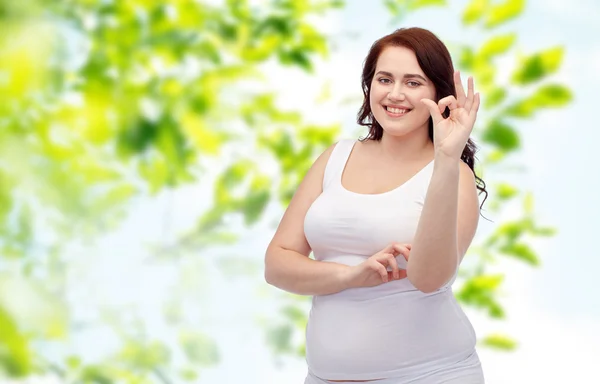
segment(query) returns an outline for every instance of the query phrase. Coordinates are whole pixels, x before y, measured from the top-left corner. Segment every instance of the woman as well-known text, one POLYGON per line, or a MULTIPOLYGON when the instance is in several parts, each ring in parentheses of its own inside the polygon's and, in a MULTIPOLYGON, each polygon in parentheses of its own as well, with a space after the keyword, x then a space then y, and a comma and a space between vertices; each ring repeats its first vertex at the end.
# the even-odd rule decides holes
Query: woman
POLYGON ((266 252, 265 278, 270 284, 292 293, 314 296, 306 333, 307 384, 346 382, 407 383, 484 383, 483 373, 475 348, 476 338, 473 328, 456 301, 451 288, 460 263, 476 232, 479 214, 478 188, 487 195, 483 181, 473 174, 475 145, 469 139, 480 103, 479 94, 475 94, 472 77, 468 79, 468 93, 462 86, 459 72, 454 71, 448 50, 436 36, 422 28, 399 29, 375 42, 364 63, 362 85, 365 98, 357 121, 370 129, 364 140, 342 140, 328 148, 314 163, 295 193, 266 252), (312 250, 315 260, 308 257, 312 250))

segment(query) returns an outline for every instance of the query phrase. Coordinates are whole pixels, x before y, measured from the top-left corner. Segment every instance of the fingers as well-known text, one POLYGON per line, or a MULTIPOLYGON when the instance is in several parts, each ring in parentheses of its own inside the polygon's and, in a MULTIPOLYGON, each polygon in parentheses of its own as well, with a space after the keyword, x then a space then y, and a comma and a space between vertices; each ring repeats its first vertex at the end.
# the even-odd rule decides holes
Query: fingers
POLYGON ((457 100, 454 96, 450 95, 441 99, 438 103, 441 114, 448 107, 451 111, 459 107, 458 101, 457 100))
POLYGON ((392 268, 392 272, 394 279, 399 279, 399 269, 397 261, 394 255, 390 253, 388 253, 388 265, 392 268))
POLYGON ((402 269, 400 269, 399 272, 399 276, 398 278, 394 278, 392 274, 392 272, 388 271, 388 280, 398 280, 403 279, 407 277, 407 273, 406 270, 402 269))
POLYGON ((378 272, 381 277, 383 282, 388 282, 388 272, 386 267, 382 264, 380 262, 374 261, 374 262, 372 265, 374 269, 378 272))
POLYGON ((461 78, 460 71, 455 71, 454 74, 454 80, 457 97, 457 101, 459 106, 464 106, 467 100, 467 95, 466 95, 463 87, 461 78))
POLYGON ((385 282, 402 279, 407 277, 406 269, 400 269, 396 257, 397 254, 402 254, 405 259, 408 260, 408 256, 410 252, 411 246, 410 244, 406 244, 394 242, 389 245, 370 259, 372 262, 368 263, 371 269, 377 272, 380 276, 382 281, 385 282), (391 272, 387 269, 391 267, 391 272))
POLYGON ((470 113, 471 109, 472 109, 475 97, 474 88, 474 82, 472 77, 468 77, 468 94, 465 101, 464 106, 465 110, 470 113))
POLYGON ((480 94, 478 93, 476 93, 474 97, 474 101, 472 107, 470 111, 470 114, 476 114, 478 111, 480 104, 480 94))
POLYGON ((382 250, 379 252, 384 253, 392 253, 395 257, 396 253, 394 246, 395 243, 391 243, 382 250))
POLYGON ((400 254, 408 261, 410 250, 411 249, 409 244, 405 244, 395 243, 394 245, 394 249, 400 254))
POLYGON ((375 258, 377 262, 378 262, 385 267, 386 267, 386 277, 387 275, 387 267, 389 266, 392 270, 392 274, 394 278, 394 279, 398 279, 399 274, 399 270, 397 261, 392 253, 381 253, 375 258))
POLYGON ((475 122, 480 104, 480 94, 478 93, 476 94, 475 94, 473 103, 470 111, 469 112, 469 122, 470 126, 474 126, 475 122))
POLYGON ((429 99, 421 99, 421 102, 424 103, 429 110, 434 123, 435 124, 436 124, 442 120, 443 120, 443 117, 439 109, 438 104, 437 104, 433 101, 429 99))
POLYGON ((398 246, 399 246, 403 247, 409 251, 410 251, 412 247, 411 244, 406 243, 392 242, 385 248, 381 251, 379 252, 384 253, 390 253, 394 256, 396 256, 400 253, 398 250, 398 246))

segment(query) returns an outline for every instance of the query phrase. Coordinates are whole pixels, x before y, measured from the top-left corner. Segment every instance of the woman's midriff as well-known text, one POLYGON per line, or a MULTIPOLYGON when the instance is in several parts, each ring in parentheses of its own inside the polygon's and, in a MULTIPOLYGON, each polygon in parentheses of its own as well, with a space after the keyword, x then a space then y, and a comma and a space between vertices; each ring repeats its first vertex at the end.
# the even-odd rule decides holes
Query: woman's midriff
POLYGON ((423 369, 431 364, 442 364, 446 361, 468 356, 475 347, 475 336, 471 326, 454 299, 452 292, 448 291, 426 297, 422 294, 407 292, 390 292, 358 300, 340 295, 331 295, 314 298, 307 330, 307 361, 312 372, 328 382, 336 383, 343 382, 376 382, 392 375, 402 375, 423 369))

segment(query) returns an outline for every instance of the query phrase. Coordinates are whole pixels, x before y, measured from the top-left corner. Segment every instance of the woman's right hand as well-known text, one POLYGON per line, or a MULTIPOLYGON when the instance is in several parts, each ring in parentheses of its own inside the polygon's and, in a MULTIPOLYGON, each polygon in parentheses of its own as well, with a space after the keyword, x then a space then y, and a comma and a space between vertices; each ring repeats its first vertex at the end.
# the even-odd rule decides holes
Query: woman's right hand
POLYGON ((398 264, 395 257, 400 254, 408 261, 409 254, 411 248, 410 244, 392 243, 385 248, 358 265, 350 267, 346 277, 348 286, 352 288, 365 287, 373 287, 390 281, 403 279, 407 277, 406 270, 398 268, 398 264), (392 271, 387 271, 389 266, 392 271))

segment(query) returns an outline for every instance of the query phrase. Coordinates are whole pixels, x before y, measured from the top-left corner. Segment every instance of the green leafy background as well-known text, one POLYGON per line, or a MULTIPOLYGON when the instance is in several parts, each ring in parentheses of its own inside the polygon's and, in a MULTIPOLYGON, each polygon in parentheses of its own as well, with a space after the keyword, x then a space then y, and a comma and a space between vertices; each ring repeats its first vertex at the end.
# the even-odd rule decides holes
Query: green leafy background
MULTIPOLYGON (((455 295, 474 320, 481 348, 499 357, 516 353, 521 346, 518 337, 503 327, 512 312, 506 303, 506 279, 516 271, 542 271, 544 246, 560 228, 535 207, 536 195, 526 182, 528 130, 545 113, 554 116, 577 101, 576 88, 560 74, 569 53, 562 39, 548 37, 532 47, 521 44, 521 18, 528 7, 525 0, 486 1, 386 0, 375 3, 336 0, 208 1, 92 0, 24 1, 0 0, 0 309, 0 375, 13 381, 42 376, 63 383, 169 383, 225 381, 221 367, 237 357, 235 345, 254 345, 273 370, 301 363, 309 299, 277 291, 262 281, 262 259, 266 244, 297 185, 316 156, 337 139, 365 133, 351 123, 360 102, 359 69, 368 45, 351 42, 377 38, 367 25, 343 26, 339 16, 360 12, 386 15, 378 27, 385 33, 412 20, 439 33, 451 49, 457 68, 474 76, 484 102, 474 135, 481 147, 479 168, 491 191, 484 215, 493 221, 484 223, 454 285, 455 295), (460 39, 444 39, 443 28, 426 24, 428 16, 445 13, 460 39), (333 81, 335 68, 351 72, 342 84, 333 81), (343 47, 361 50, 352 63, 346 62, 343 47)), ((245 382, 255 382, 250 369, 245 382)))

